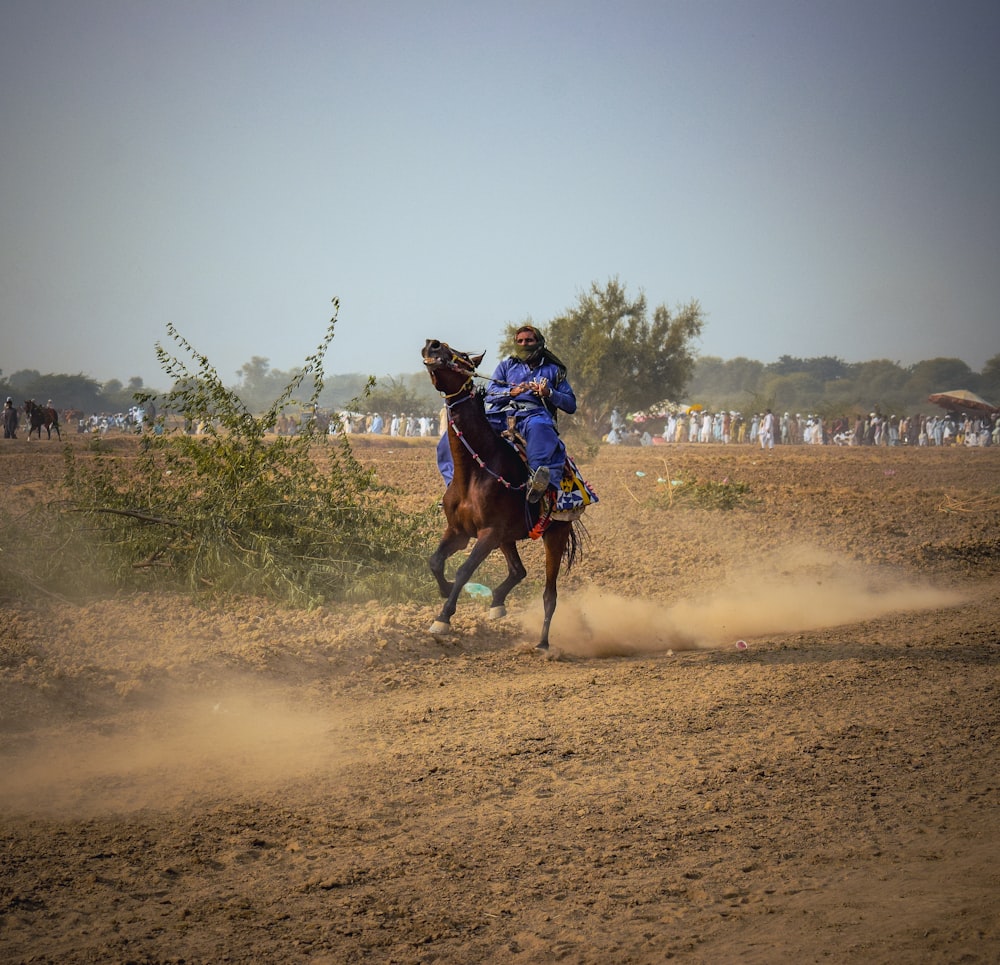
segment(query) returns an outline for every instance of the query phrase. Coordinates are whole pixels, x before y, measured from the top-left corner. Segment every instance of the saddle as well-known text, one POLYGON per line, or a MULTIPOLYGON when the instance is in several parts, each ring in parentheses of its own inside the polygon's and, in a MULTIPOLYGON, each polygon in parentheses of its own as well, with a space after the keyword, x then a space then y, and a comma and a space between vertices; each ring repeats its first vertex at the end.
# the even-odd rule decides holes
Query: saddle
MULTIPOLYGON (((599 499, 596 493, 584 479, 572 457, 567 452, 558 493, 547 492, 542 498, 539 519, 529 534, 532 538, 539 538, 551 521, 574 521, 582 515, 588 505, 597 503, 599 499)), ((526 443, 523 437, 516 429, 514 416, 508 416, 506 429, 499 433, 515 450, 530 472, 531 468, 527 458, 526 443)))

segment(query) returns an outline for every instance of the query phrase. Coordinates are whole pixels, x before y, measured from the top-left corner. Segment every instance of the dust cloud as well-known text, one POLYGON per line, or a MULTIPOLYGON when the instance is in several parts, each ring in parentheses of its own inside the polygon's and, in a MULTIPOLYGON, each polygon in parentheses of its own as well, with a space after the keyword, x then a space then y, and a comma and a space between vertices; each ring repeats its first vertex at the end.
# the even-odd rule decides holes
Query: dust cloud
POLYGON ((293 706, 290 699, 228 691, 205 698, 181 697, 165 701, 139 715, 116 717, 113 723, 71 733, 42 733, 30 748, 0 758, 5 777, 0 785, 0 809, 7 811, 83 816, 169 808, 201 799, 257 794, 322 773, 326 778, 351 757, 346 721, 332 714, 309 711, 293 706))
MULTIPOLYGON (((727 647, 741 639, 821 629, 878 618, 892 613, 913 612, 959 605, 965 599, 960 593, 905 579, 897 574, 876 571, 840 556, 808 546, 793 546, 745 566, 725 580, 706 579, 703 594, 669 605, 597 591, 560 595, 552 626, 552 639, 568 656, 599 657, 727 647)), ((528 635, 537 636, 541 625, 541 600, 519 617, 528 635)))

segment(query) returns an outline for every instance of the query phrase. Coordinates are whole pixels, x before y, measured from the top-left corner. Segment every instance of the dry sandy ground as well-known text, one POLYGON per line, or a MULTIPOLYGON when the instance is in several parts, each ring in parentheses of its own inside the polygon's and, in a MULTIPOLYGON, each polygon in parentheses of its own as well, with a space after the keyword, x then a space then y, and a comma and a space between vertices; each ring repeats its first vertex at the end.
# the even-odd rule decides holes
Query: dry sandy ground
MULTIPOLYGON (((436 606, 378 604, 289 613, 255 600, 203 605, 157 592, 78 607, 48 600, 5 600, 0 611, 0 960, 7 962, 706 962, 995 962, 1000 960, 1000 603, 1000 450, 753 449, 698 445, 604 450, 581 466, 603 501, 588 513, 585 555, 564 579, 552 636, 561 660, 525 652, 540 626, 540 548, 527 547, 528 582, 512 594, 509 619, 491 624, 484 600, 464 598, 446 644, 426 635, 436 606), (730 512, 668 505, 675 478, 746 484, 749 497, 730 512)), ((418 506, 440 494, 430 445, 357 450, 418 506)), ((0 480, 26 498, 59 447, 0 448, 0 480)))

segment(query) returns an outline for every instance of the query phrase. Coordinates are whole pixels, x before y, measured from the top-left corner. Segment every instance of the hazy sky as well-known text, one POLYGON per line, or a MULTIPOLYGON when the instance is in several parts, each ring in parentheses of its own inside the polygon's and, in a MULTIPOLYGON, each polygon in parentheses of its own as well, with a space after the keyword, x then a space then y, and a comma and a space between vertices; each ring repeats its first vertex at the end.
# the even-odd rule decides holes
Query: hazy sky
POLYGON ((531 318, 540 325, 571 307, 591 283, 618 277, 633 295, 644 289, 650 306, 700 300, 707 317, 700 353, 772 361, 782 355, 910 362, 942 356, 963 358, 975 371, 1000 350, 1000 8, 996 0, 660 0, 656 2, 416 0, 0 0, 0 371, 34 369, 167 385, 153 351, 171 321, 230 381, 254 354, 281 370, 298 366, 323 338, 334 295, 341 299, 340 319, 325 371, 395 374, 420 370, 419 350, 428 336, 486 353, 491 368, 505 324, 531 318))

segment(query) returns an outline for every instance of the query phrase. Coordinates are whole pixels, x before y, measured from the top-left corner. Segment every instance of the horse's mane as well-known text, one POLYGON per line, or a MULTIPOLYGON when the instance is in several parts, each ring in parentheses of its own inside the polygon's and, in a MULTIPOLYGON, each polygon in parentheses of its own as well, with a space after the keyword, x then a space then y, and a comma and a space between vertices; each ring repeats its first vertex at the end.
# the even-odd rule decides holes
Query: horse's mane
POLYGON ((469 391, 469 396, 467 397, 475 408, 477 414, 483 417, 488 422, 485 410, 485 404, 486 390, 485 386, 473 386, 469 391))
POLYGON ((475 407, 476 415, 482 418, 493 432, 499 441, 505 442, 488 418, 486 414, 485 403, 487 390, 485 385, 477 385, 471 391, 471 404, 475 407))

